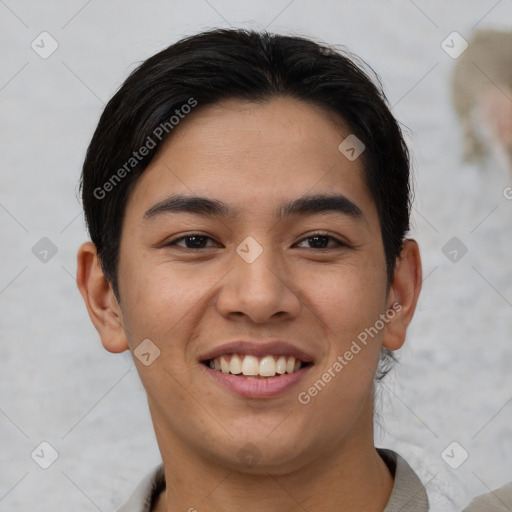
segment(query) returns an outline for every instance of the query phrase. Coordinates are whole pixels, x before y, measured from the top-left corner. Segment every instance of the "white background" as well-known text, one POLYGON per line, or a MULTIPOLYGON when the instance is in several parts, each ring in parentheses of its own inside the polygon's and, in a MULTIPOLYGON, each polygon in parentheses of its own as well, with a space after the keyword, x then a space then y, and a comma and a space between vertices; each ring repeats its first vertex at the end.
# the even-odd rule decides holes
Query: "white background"
POLYGON ((456 61, 444 52, 440 43, 454 30, 468 40, 474 28, 512 28, 512 0, 435 1, 409 0, 371 1, 351 0, 230 2, 223 0, 136 1, 104 0, 0 0, 0 217, 1 241, 0 298, 0 511, 114 511, 131 493, 138 482, 160 459, 142 387, 130 359, 105 352, 89 319, 75 283, 77 247, 87 238, 76 189, 84 154, 103 107, 137 63, 185 35, 213 27, 241 26, 309 36, 331 43, 342 44, 366 60, 380 75, 395 116, 408 128, 407 137, 413 156, 416 190, 412 233, 421 245, 425 279, 417 311, 398 365, 382 386, 377 444, 395 449, 406 458, 427 485, 433 510, 459 510, 471 497, 512 480, 512 272, 512 200, 505 199, 502 189, 512 185, 512 173, 490 161, 483 169, 461 163, 461 136, 450 101, 450 76, 456 61), (49 469, 40 469, 30 454, 43 440, 53 445, 59 457, 49 469), (60 46, 48 59, 42 59, 30 46, 42 31, 48 31, 60 46), (455 440, 470 454, 458 469, 450 468, 440 455, 455 440), (44 236, 57 245, 58 253, 45 264, 35 257, 31 248, 44 236), (469 248, 467 254, 454 264, 440 250, 455 235, 469 248))

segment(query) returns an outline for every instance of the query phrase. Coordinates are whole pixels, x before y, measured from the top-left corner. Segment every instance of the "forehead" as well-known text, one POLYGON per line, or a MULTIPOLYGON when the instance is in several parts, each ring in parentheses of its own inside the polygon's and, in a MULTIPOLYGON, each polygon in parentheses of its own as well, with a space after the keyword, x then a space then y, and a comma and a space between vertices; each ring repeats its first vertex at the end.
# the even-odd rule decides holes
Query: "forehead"
POLYGON ((270 208, 276 212, 275 206, 302 196, 335 193, 346 197, 360 208, 366 221, 378 223, 375 206, 365 183, 362 157, 351 161, 339 150, 339 146, 351 132, 344 124, 336 122, 319 107, 292 98, 280 97, 260 103, 232 99, 198 109, 184 119, 162 146, 154 159, 139 179, 128 205, 129 210, 135 209, 140 219, 145 211, 172 194, 181 194, 215 198, 231 204, 233 211, 251 216, 268 213, 270 208))

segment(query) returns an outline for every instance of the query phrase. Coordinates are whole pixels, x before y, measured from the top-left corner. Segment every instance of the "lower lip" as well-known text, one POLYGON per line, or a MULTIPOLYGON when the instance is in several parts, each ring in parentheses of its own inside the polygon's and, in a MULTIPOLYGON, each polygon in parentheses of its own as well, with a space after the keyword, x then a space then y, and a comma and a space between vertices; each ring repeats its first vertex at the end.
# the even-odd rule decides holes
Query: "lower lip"
POLYGON ((258 399, 275 397, 289 390, 302 380, 313 365, 309 365, 291 374, 284 374, 266 378, 246 377, 235 375, 212 369, 202 363, 203 368, 218 382, 226 387, 231 391, 246 398, 258 399))

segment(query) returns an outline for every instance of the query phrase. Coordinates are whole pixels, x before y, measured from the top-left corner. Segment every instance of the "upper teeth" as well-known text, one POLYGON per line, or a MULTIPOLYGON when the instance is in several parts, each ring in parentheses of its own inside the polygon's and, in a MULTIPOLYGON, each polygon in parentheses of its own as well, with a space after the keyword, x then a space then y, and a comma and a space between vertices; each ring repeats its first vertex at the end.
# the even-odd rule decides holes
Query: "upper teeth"
POLYGON ((261 358, 251 355, 242 355, 234 354, 217 357, 209 361, 210 368, 235 375, 242 374, 248 376, 254 376, 273 377, 277 374, 292 373, 301 368, 301 361, 292 356, 276 356, 268 355, 261 358))

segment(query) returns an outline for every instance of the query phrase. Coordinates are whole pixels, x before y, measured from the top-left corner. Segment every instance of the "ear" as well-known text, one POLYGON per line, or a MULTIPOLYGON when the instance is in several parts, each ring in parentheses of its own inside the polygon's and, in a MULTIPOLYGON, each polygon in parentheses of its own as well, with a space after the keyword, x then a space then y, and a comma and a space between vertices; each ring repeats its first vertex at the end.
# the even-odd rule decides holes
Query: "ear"
POLYGON ((397 258, 393 281, 389 291, 387 303, 387 311, 395 311, 395 315, 389 320, 384 331, 382 342, 383 347, 393 350, 399 349, 405 341, 407 328, 413 317, 421 288, 422 280, 422 274, 421 261, 419 249, 417 242, 411 239, 404 239, 400 256, 397 258))
POLYGON ((95 246, 92 242, 85 242, 79 249, 77 257, 77 285, 84 300, 90 317, 100 336, 104 348, 109 352, 118 353, 129 349, 123 325, 121 309, 110 284, 103 273, 95 246))

